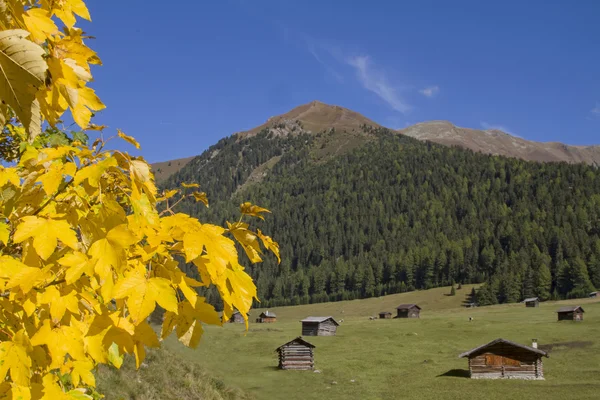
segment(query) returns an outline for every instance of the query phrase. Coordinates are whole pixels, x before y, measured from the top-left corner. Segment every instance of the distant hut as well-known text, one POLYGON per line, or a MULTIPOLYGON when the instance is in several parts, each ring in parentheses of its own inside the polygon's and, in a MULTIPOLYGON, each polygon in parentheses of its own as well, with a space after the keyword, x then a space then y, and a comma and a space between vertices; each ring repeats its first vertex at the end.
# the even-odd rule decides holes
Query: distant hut
POLYGON ((261 313, 257 319, 256 322, 261 323, 273 323, 277 321, 275 313, 271 312, 267 310, 267 311, 261 313))
POLYGON ((414 304, 401 304, 396 308, 397 310, 397 314, 396 318, 420 318, 420 313, 421 309, 418 305, 414 304))
POLYGON ((379 315, 379 319, 391 319, 392 317, 392 313, 390 312, 380 312, 379 315))
POLYGON ((325 317, 308 317, 301 321, 302 325, 302 336, 332 336, 336 335, 337 327, 340 325, 330 316, 325 317))
POLYGON ((583 320, 583 315, 584 311, 581 306, 567 306, 561 308, 557 310, 558 317, 558 321, 566 320, 581 321, 583 320))
POLYGON ((491 342, 468 351, 459 355, 459 358, 468 358, 470 377, 474 379, 495 379, 499 378, 522 379, 534 379, 543 380, 543 368, 542 357, 548 357, 548 353, 537 348, 537 341, 534 341, 532 347, 519 344, 500 338, 491 342))
POLYGON ((539 299, 538 297, 534 297, 532 298, 527 298, 523 300, 523 303, 525 303, 526 307, 539 307, 539 299))
POLYGON ((243 316, 239 311, 235 311, 229 320, 230 323, 243 323, 245 322, 243 316))
POLYGON ((302 337, 297 337, 297 338, 284 344, 275 350, 279 353, 279 368, 286 370, 312 370, 314 367, 314 355, 313 350, 315 346, 302 339, 302 337))
POLYGON ((596 291, 592 292, 589 295, 590 298, 595 298, 600 297, 600 292, 596 291))

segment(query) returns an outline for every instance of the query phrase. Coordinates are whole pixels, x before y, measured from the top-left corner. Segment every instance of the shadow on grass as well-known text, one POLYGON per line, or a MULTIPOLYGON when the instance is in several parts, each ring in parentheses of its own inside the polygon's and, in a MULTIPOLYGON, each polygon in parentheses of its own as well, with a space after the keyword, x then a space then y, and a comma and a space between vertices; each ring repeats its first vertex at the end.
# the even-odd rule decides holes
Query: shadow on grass
POLYGON ((442 374, 437 376, 438 377, 449 377, 464 378, 468 378, 470 377, 469 372, 468 370, 460 369, 452 369, 442 374))

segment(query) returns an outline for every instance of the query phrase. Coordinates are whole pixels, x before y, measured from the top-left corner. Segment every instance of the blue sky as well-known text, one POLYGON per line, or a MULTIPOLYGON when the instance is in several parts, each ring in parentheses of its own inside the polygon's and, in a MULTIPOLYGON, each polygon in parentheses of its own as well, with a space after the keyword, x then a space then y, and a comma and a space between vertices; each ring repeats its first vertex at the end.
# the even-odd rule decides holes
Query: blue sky
POLYGON ((600 143, 600 0, 560 1, 360 1, 272 0, 179 1, 176 7, 153 1, 88 1, 94 23, 80 25, 97 39, 88 43, 100 54, 105 65, 95 69, 95 88, 107 107, 95 121, 134 136, 142 143, 142 154, 151 162, 196 155, 224 136, 262 124, 266 119, 313 100, 348 107, 390 128, 401 128, 417 122, 438 119, 449 120, 460 126, 476 128, 499 128, 530 140, 588 144, 600 143))

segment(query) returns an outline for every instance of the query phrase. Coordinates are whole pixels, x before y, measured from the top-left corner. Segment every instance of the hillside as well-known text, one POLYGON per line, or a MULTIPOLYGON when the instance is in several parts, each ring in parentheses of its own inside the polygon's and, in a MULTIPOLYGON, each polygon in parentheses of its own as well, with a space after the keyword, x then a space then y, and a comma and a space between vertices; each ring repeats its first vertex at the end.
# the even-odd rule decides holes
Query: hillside
MULTIPOLYGON (((247 333, 241 324, 227 324, 223 328, 207 326, 200 348, 191 351, 169 337, 166 347, 181 360, 200 360, 203 367, 220 376, 227 386, 237 387, 258 399, 310 400, 315 399, 362 399, 366 400, 397 399, 459 399, 482 398, 493 400, 532 399, 595 399, 600 388, 600 342, 596 336, 600 326, 600 303, 593 299, 578 300, 586 312, 582 323, 556 321, 556 309, 575 301, 545 302, 538 308, 526 308, 523 304, 503 305, 470 309, 458 307, 471 287, 464 286, 455 296, 445 296, 449 291, 448 287, 362 300, 269 309, 277 315, 278 321, 273 324, 251 324, 247 333), (457 358, 460 353, 500 337, 528 345, 536 338, 542 348, 549 351, 550 357, 543 360, 545 381, 493 380, 466 380, 467 360, 457 358), (303 337, 315 346, 315 367, 319 372, 278 370, 276 348, 301 334, 299 320, 310 315, 317 316, 332 315, 342 321, 335 337, 303 337), (384 310, 392 311, 399 303, 417 303, 423 307, 420 320, 369 320, 369 316, 384 310)), ((252 322, 261 310, 251 310, 252 322)))
MULTIPOLYGON (((466 283, 490 282, 478 300, 483 304, 514 302, 530 295, 552 298, 582 297, 600 285, 600 174, 590 165, 560 163, 534 163, 516 159, 486 155, 418 140, 380 128, 364 126, 351 135, 335 130, 315 134, 299 130, 286 135, 277 135, 269 128, 249 137, 232 137, 221 140, 166 181, 164 187, 176 187, 182 182, 199 181, 211 202, 211 208, 190 202, 180 203, 181 210, 219 225, 237 217, 236 205, 248 200, 274 211, 265 222, 257 221, 258 227, 279 241, 283 257, 281 266, 268 257, 263 264, 248 267, 257 284, 262 304, 269 307, 369 297, 447 285, 452 281, 466 283)), ((210 289, 206 294, 210 302, 216 299, 210 289)))
POLYGON ((526 140, 498 130, 482 130, 463 128, 458 127, 447 121, 432 121, 414 125, 398 131, 399 133, 413 137, 420 140, 426 140, 450 146, 457 146, 488 154, 519 158, 526 160, 545 162, 555 162, 584 163, 596 165, 600 164, 600 146, 572 146, 554 142, 543 143, 526 140))
POLYGON ((187 163, 191 161, 194 157, 188 157, 186 158, 178 159, 162 162, 153 163, 151 166, 154 173, 155 179, 157 183, 161 183, 169 177, 184 167, 187 163))

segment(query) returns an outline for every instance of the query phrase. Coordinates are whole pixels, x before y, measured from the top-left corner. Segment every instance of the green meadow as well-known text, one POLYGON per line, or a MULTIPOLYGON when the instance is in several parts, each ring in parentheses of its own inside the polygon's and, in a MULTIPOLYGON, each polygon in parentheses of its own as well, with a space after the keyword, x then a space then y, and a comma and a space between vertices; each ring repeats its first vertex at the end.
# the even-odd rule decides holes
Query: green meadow
MULTIPOLYGON (((177 363, 199 365, 227 389, 223 398, 285 399, 476 399, 600 399, 600 302, 590 299, 540 303, 540 308, 527 308, 522 304, 501 305, 468 309, 460 306, 473 286, 466 285, 453 296, 448 296, 449 287, 361 300, 277 308, 270 309, 277 314, 278 320, 275 324, 250 323, 248 332, 242 324, 227 324, 223 328, 208 326, 198 350, 187 349, 172 337, 165 341, 165 348, 177 363), (550 348, 550 357, 544 359, 545 381, 497 380, 473 380, 466 378, 467 360, 457 358, 460 353, 500 337, 531 346, 531 338, 536 338, 541 348, 550 348), (309 316, 332 316, 339 320, 343 319, 335 337, 304 337, 315 346, 315 364, 320 373, 309 371, 284 371, 277 369, 277 347, 301 334, 300 319, 309 316), (420 319, 369 320, 380 311, 394 311, 400 303, 417 303, 423 308, 420 319), (579 304, 585 309, 584 322, 557 322, 556 309, 566 304, 579 304)), ((250 320, 254 321, 262 309, 251 311, 250 320)))

